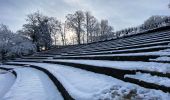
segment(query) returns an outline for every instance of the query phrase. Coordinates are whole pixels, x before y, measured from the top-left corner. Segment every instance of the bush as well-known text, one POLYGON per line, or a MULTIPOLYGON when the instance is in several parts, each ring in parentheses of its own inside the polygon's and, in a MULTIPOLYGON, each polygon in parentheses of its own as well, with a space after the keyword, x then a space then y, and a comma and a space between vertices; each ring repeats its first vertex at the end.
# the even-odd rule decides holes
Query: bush
POLYGON ((17 34, 15 34, 8 29, 5 25, 0 25, 0 60, 2 60, 16 57, 20 57, 24 55, 29 55, 34 53, 35 51, 36 53, 36 48, 35 44, 32 43, 30 39, 21 35, 17 34))

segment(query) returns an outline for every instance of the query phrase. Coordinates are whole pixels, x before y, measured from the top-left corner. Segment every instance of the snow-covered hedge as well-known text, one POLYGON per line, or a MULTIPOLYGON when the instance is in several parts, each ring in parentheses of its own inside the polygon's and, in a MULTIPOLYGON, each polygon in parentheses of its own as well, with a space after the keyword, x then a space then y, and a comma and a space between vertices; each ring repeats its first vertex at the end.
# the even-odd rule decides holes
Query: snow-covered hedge
POLYGON ((0 25, 0 60, 8 58, 21 56, 26 55, 32 54, 32 53, 36 52, 36 47, 28 38, 18 34, 16 34, 12 32, 4 25, 0 25))
POLYGON ((7 53, 6 56, 7 57, 13 57, 27 55, 32 54, 37 51, 36 50, 35 48, 36 46, 29 41, 25 41, 25 42, 20 43, 9 48, 7 53))

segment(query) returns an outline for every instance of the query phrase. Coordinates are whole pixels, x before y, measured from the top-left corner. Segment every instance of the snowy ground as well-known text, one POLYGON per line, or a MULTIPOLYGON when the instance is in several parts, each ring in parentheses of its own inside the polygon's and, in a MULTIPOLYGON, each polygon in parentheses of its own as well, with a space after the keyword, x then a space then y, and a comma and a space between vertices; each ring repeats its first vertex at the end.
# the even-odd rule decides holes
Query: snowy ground
POLYGON ((8 72, 2 69, 0 69, 0 74, 1 74, 8 72))
POLYGON ((0 65, 0 67, 5 68, 12 68, 10 69, 17 68, 22 68, 24 66, 20 66, 8 65, 0 65))
POLYGON ((126 70, 146 70, 160 72, 166 73, 170 73, 170 64, 164 63, 148 62, 132 61, 114 61, 98 60, 75 60, 61 59, 57 59, 55 60, 47 60, 50 61, 65 62, 76 63, 83 64, 92 65, 100 67, 105 67, 114 68, 126 70))
POLYGON ((49 78, 48 77, 47 75, 46 75, 42 72, 35 69, 29 68, 19 68, 14 70, 17 72, 17 78, 14 84, 13 85, 5 95, 6 96, 0 96, 0 100, 57 100, 63 100, 62 95, 61 97, 60 93, 49 78))
POLYGON ((151 76, 153 75, 147 74, 146 74, 138 72, 139 73, 137 73, 134 75, 125 75, 125 77, 128 77, 137 79, 142 80, 147 82, 156 84, 161 85, 168 87, 170 87, 170 79, 165 77, 151 76))
POLYGON ((2 98, 5 94, 11 87, 15 81, 15 77, 12 73, 1 70, 0 71, 0 100, 1 100, 1 96, 2 98))
POLYGON ((17 62, 23 64, 29 64, 38 66, 46 69, 50 71, 63 85, 72 97, 77 100, 91 100, 100 99, 105 100, 103 99, 112 100, 114 97, 114 100, 134 99, 145 100, 151 99, 154 100, 168 100, 169 97, 170 99, 170 94, 162 92, 162 91, 147 89, 141 87, 130 83, 127 83, 109 76, 104 75, 91 72, 80 69, 75 68, 66 66, 53 64, 39 63, 17 62))
POLYGON ((170 61, 170 57, 164 56, 163 57, 159 57, 155 59, 149 59, 152 61, 170 61))

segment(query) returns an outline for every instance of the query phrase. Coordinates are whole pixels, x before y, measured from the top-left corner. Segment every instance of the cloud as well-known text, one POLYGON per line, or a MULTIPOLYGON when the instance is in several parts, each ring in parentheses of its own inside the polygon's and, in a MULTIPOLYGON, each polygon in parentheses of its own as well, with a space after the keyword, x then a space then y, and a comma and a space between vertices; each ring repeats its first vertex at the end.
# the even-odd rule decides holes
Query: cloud
POLYGON ((74 13, 74 11, 79 10, 83 10, 83 11, 87 10, 93 12, 91 13, 99 19, 99 20, 104 19, 108 19, 110 24, 117 30, 132 26, 136 26, 143 23, 144 20, 153 15, 170 15, 168 7, 169 0, 1 0, 0 7, 0 23, 3 23, 9 25, 11 29, 15 31, 21 28, 22 26, 25 22, 26 15, 33 12, 38 10, 45 14, 46 15, 56 17, 60 20, 64 22, 66 14, 70 13, 74 13))

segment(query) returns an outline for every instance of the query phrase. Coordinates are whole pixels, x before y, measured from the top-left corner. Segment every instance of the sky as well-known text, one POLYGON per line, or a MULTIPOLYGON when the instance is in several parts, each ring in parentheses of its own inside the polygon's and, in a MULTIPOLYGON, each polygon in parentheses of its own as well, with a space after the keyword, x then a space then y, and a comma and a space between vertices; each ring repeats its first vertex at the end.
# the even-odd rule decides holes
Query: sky
POLYGON ((170 3, 170 0, 0 0, 0 23, 2 23, 8 25, 11 30, 15 32, 16 31, 20 29, 21 29, 23 24, 26 23, 26 15, 27 15, 34 12, 39 10, 43 14, 51 17, 55 17, 59 20, 64 21, 67 14, 73 13, 78 10, 89 11, 99 20, 103 19, 107 19, 109 20, 109 24, 114 27, 115 30, 120 30, 129 27, 137 26, 141 24, 148 18, 153 15, 170 15, 170 9, 168 9, 168 3, 170 3))

